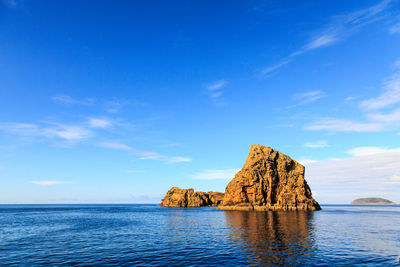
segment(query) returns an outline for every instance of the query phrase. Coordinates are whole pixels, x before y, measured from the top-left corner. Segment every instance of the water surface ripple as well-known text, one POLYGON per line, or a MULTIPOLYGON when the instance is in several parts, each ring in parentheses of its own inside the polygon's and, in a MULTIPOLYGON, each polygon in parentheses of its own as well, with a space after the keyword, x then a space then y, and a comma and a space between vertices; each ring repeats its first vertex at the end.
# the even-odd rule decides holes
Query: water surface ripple
POLYGON ((177 266, 222 265, 283 265, 287 266, 322 265, 344 266, 348 265, 377 266, 399 265, 400 247, 400 206, 366 206, 326 205, 321 212, 262 212, 220 211, 213 208, 183 209, 172 209, 148 205, 0 205, 0 265, 34 266, 41 265, 65 265, 84 266, 107 265, 129 266, 134 265, 173 265, 177 266))

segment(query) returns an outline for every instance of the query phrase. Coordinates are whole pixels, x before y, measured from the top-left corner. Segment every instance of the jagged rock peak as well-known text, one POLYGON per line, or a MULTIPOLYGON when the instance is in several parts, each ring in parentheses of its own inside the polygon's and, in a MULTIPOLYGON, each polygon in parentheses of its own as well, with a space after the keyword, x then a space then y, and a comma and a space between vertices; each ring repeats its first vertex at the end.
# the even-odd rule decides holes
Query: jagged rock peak
POLYGON ((305 169, 303 165, 292 159, 288 156, 270 147, 259 145, 251 145, 247 159, 243 167, 228 184, 226 188, 225 195, 219 209, 236 210, 317 210, 321 209, 318 203, 313 199, 311 191, 307 183, 304 178, 305 169))

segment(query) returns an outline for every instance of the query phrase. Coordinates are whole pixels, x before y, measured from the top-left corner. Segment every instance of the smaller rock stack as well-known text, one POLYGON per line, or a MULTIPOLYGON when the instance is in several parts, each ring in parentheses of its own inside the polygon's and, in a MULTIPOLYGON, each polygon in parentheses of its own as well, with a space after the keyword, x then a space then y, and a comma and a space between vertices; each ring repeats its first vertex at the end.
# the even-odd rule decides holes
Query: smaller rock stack
POLYGON ((220 192, 216 192, 210 191, 206 193, 204 192, 195 192, 193 188, 187 189, 183 189, 176 187, 172 187, 167 193, 166 195, 159 205, 159 206, 170 207, 180 207, 191 208, 207 206, 215 206, 219 205, 222 201, 224 194, 220 192))

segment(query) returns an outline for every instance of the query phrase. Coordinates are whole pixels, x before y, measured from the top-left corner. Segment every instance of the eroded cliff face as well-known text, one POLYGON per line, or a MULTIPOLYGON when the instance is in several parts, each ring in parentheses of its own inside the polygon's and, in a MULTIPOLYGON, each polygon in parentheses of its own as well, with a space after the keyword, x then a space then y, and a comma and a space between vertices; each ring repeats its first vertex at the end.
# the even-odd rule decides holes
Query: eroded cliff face
POLYGON ((223 198, 224 194, 219 192, 213 192, 211 191, 206 193, 204 192, 195 192, 193 188, 187 189, 183 189, 176 187, 172 187, 167 193, 166 195, 159 205, 167 207, 181 207, 192 208, 206 206, 216 206, 220 204, 223 198))
POLYGON ((311 191, 304 177, 305 170, 303 165, 293 160, 288 156, 268 147, 260 145, 252 145, 249 154, 242 170, 237 173, 227 186, 223 200, 218 208, 228 210, 317 210, 321 209, 318 203, 312 197, 311 191))

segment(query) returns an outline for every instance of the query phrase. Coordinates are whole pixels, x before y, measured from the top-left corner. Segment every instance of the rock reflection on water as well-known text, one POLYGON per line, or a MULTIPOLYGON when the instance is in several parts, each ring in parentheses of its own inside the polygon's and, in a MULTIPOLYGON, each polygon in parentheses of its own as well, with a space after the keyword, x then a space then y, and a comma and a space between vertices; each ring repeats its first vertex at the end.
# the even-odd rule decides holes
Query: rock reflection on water
POLYGON ((239 245, 243 250, 245 257, 252 257, 248 260, 253 264, 262 265, 298 265, 306 263, 309 264, 314 250, 313 229, 313 212, 301 211, 292 211, 288 212, 281 211, 259 212, 233 211, 225 211, 226 222, 231 230, 230 236, 235 239, 239 239, 239 245))

